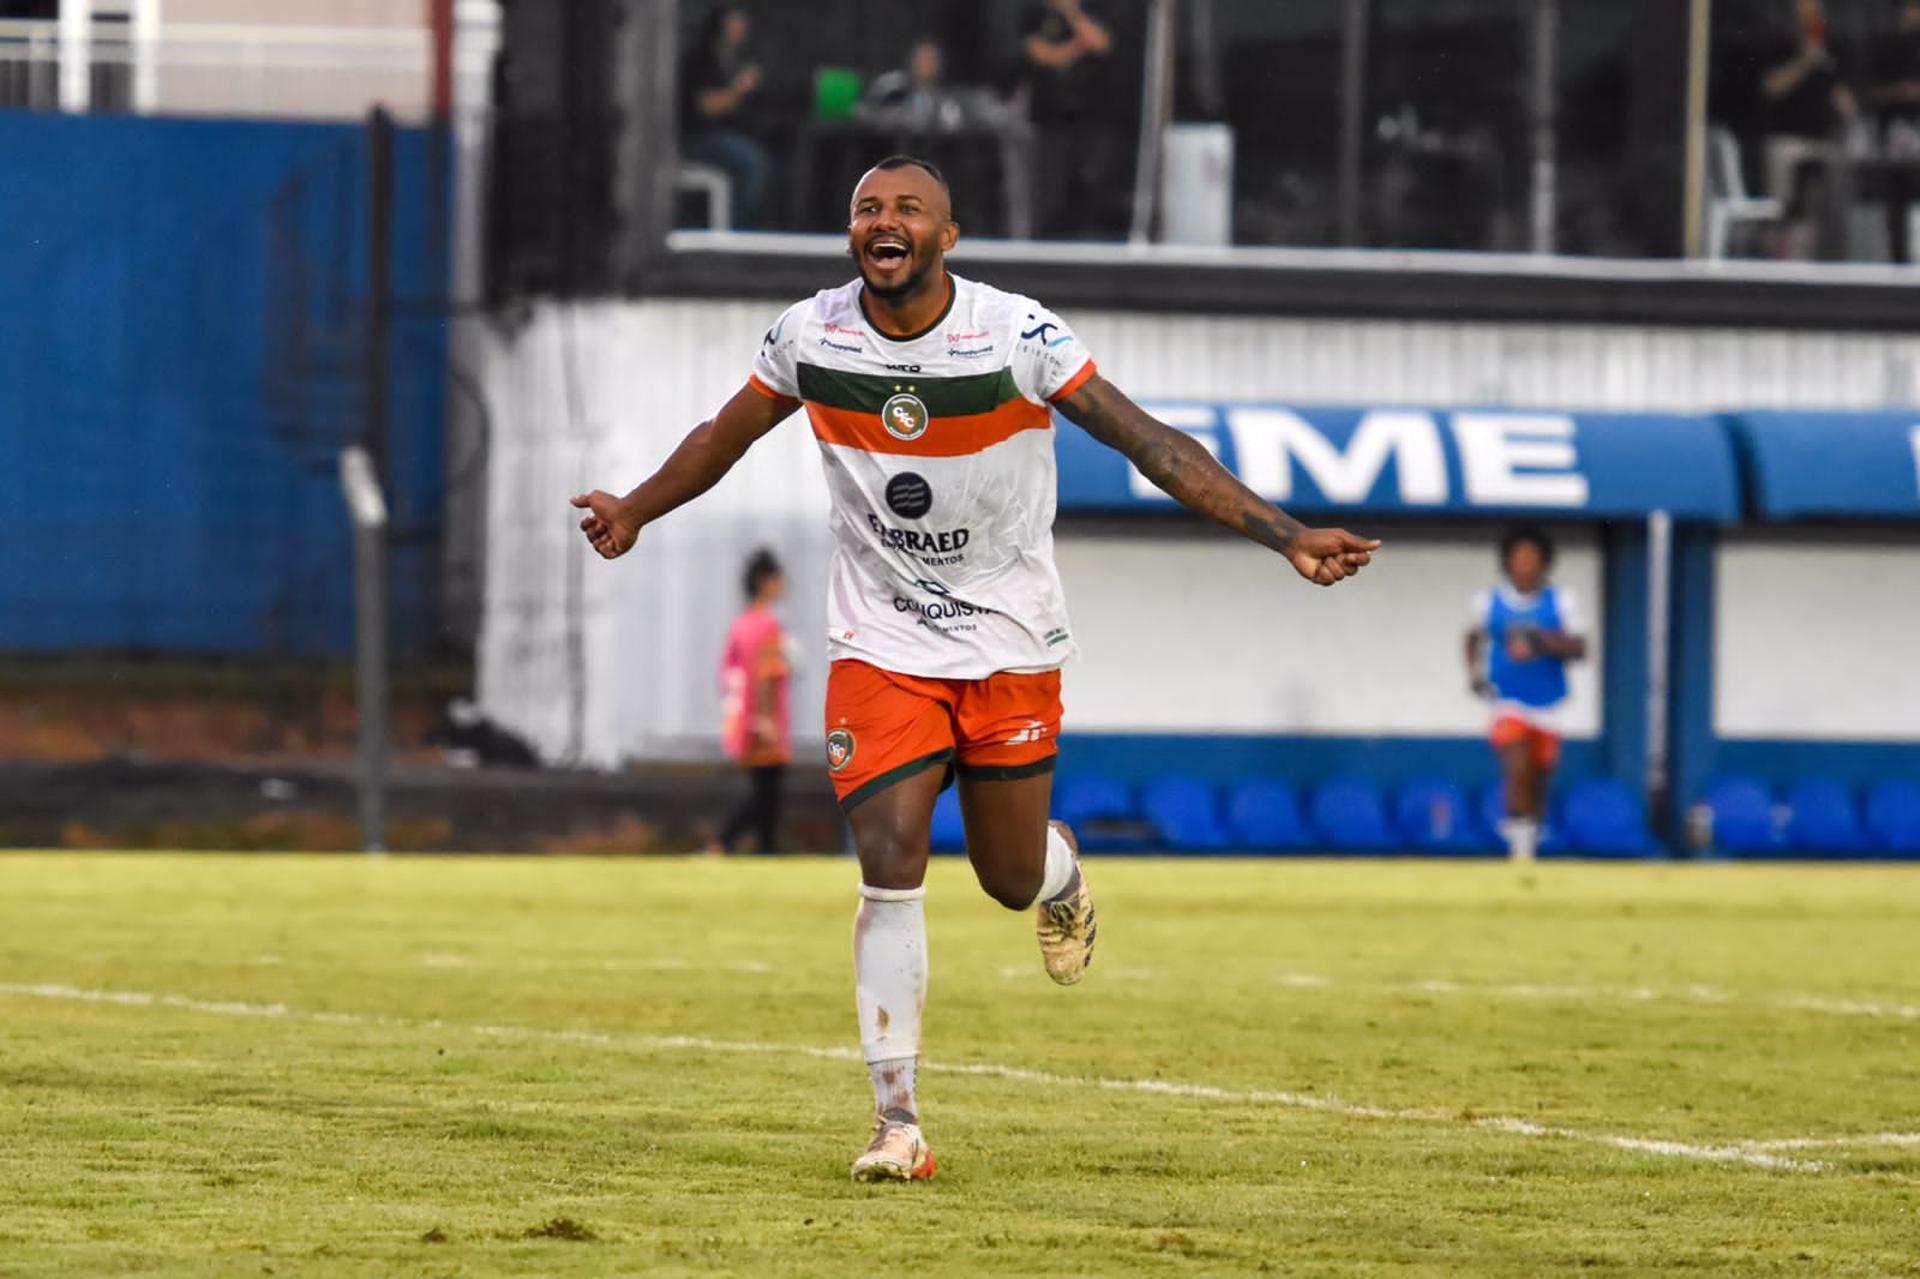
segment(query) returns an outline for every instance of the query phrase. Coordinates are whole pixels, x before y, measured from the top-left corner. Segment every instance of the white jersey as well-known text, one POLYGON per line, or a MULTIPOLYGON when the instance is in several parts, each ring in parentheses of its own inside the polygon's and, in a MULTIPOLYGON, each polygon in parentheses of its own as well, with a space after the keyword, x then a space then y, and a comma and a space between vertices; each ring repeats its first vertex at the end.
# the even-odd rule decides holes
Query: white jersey
POLYGON ((1094 374, 1094 363, 1060 319, 1029 299, 951 275, 952 293, 948 308, 922 333, 897 339, 879 333, 863 313, 859 280, 821 293, 788 309, 765 337, 750 382, 763 393, 802 400, 822 451, 836 536, 828 610, 830 659, 856 658, 898 674, 978 680, 1002 671, 1031 672, 1057 668, 1075 651, 1051 543, 1057 496, 1051 402, 1081 386, 1094 374))

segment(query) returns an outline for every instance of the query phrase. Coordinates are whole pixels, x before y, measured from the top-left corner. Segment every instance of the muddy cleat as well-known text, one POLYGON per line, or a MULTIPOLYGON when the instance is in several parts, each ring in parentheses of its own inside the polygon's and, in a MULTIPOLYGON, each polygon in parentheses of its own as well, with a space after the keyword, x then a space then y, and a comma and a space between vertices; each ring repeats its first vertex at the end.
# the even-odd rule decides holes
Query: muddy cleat
POLYGON ((1036 905, 1036 933, 1047 973, 1054 982, 1063 986, 1078 983, 1092 959, 1097 930, 1095 909, 1082 868, 1077 859, 1073 884, 1060 897, 1036 905))
POLYGON ((874 1133, 867 1149, 852 1165, 851 1173, 853 1181, 863 1183, 896 1182, 931 1179, 937 1173, 934 1157, 916 1122, 876 1117, 874 1133))

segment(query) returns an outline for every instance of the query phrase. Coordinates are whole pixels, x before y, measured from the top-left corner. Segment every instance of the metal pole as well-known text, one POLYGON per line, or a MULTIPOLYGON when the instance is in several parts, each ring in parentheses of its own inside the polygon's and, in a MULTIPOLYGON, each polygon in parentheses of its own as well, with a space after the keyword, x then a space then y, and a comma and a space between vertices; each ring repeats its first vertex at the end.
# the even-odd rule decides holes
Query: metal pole
POLYGON ((61 0, 58 14, 59 64, 59 94, 61 111, 83 113, 90 109, 91 91, 91 62, 92 0, 61 0))
POLYGON ((1364 143, 1363 131, 1366 90, 1366 63, 1369 21, 1369 0, 1347 0, 1343 30, 1337 200, 1338 238, 1343 246, 1363 245, 1362 198, 1364 143))
POLYGON ((1658 510, 1649 513, 1647 525, 1647 607, 1648 629, 1646 708, 1646 790, 1649 813, 1655 830, 1664 829, 1669 787, 1668 698, 1672 594, 1671 590, 1673 523, 1670 512, 1658 510))
POLYGON ((1139 144, 1137 150, 1136 175, 1129 240, 1136 245, 1150 241, 1156 219, 1165 130, 1171 116, 1174 0, 1153 0, 1148 20, 1139 144))
POLYGON ((1554 253, 1557 196, 1556 147, 1556 101, 1557 93, 1555 57, 1558 20, 1558 0, 1536 0, 1532 64, 1532 130, 1533 144, 1531 210, 1531 246, 1534 254, 1554 253))
POLYGON ((339 466, 342 491, 354 529, 356 665, 359 747, 359 821, 363 851, 385 851, 385 784, 388 734, 387 695, 385 534, 388 513, 375 468, 367 449, 355 444, 342 452, 339 466))
POLYGON ((158 63, 162 18, 162 0, 133 0, 130 27, 133 60, 132 107, 137 114, 153 114, 158 108, 158 93, 159 77, 158 63))
POLYGON ((367 117, 368 254, 369 258, 363 361, 365 409, 362 440, 376 468, 376 476, 384 475, 388 453, 392 230, 393 189, 392 182, 393 120, 384 107, 376 107, 367 117))
POLYGON ((1690 8, 1683 214, 1684 255, 1691 259, 1702 255, 1703 245, 1706 155, 1705 146, 1711 21, 1711 0, 1690 0, 1690 8))

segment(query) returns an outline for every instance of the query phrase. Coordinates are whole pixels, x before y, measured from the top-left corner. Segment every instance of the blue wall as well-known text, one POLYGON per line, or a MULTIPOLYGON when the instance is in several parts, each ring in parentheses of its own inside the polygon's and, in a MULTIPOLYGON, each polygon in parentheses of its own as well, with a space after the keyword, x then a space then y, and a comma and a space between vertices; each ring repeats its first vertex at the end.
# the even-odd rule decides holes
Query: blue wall
MULTIPOLYGON (((1496 779, 1495 759, 1489 743, 1482 738, 1112 734, 1067 732, 1060 739, 1059 773, 1064 779, 1078 772, 1104 772, 1135 786, 1172 773, 1191 775, 1218 787, 1250 778, 1274 778, 1302 788, 1342 775, 1361 775, 1390 790, 1416 780, 1443 779, 1474 790, 1496 779)), ((1594 740, 1568 740, 1554 786, 1608 772, 1604 742, 1594 740)))
MULTIPOLYGON (((366 247, 366 145, 358 126, 0 113, 0 223, 8 234, 0 262, 0 649, 98 648, 316 654, 345 652, 351 633, 349 534, 335 479, 338 450, 360 433, 366 247)), ((388 476, 396 520, 395 627, 402 644, 422 643, 432 620, 442 469, 443 321, 416 314, 395 324, 388 476)), ((402 129, 396 140, 395 292, 436 301, 444 292, 444 234, 429 221, 437 209, 426 135, 402 129)))

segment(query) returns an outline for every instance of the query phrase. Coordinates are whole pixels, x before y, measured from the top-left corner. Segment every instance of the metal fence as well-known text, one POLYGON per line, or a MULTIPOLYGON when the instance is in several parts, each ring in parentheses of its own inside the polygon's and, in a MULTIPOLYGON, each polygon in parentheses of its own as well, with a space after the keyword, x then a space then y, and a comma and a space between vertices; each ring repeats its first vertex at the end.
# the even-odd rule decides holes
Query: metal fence
MULTIPOLYGON (((144 17, 150 6, 136 5, 130 13, 95 13, 80 21, 0 20, 0 108, 342 120, 359 119, 374 105, 383 105, 402 122, 425 120, 435 107, 435 44, 430 27, 298 25, 262 23, 165 23, 144 17)), ((497 0, 461 0, 455 5, 451 57, 456 99, 483 102, 498 22, 497 0)))

